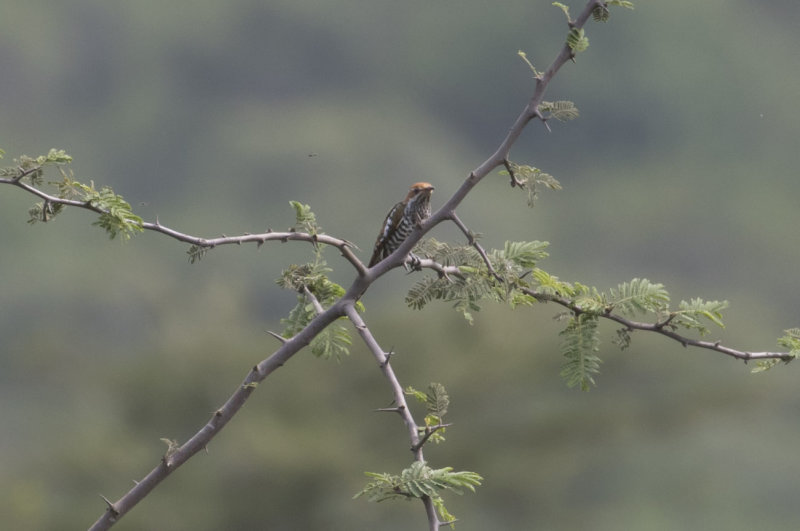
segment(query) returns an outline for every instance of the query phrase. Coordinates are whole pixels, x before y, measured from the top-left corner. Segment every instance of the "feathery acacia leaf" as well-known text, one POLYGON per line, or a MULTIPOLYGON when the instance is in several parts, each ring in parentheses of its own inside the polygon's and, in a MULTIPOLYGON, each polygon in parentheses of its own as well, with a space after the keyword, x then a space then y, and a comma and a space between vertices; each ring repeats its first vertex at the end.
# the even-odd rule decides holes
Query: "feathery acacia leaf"
MULTIPOLYGON (((557 191, 562 189, 561 184, 551 175, 539 169, 529 165, 520 165, 513 162, 509 162, 509 166, 514 176, 516 185, 527 191, 528 195, 528 206, 533 207, 542 186, 548 189, 557 191)), ((502 175, 509 175, 508 170, 502 170, 498 173, 502 175)))
MULTIPOLYGON (((93 225, 103 228, 112 239, 119 235, 122 239, 127 240, 135 234, 144 231, 142 218, 132 212, 130 204, 125 201, 122 196, 117 194, 109 187, 105 186, 98 191, 91 180, 88 185, 75 181, 72 177, 62 170, 63 180, 57 183, 60 199, 77 199, 103 211, 93 225)), ((53 152, 53 158, 57 160, 68 156, 53 152)))
POLYGON ((444 386, 439 383, 431 383, 426 394, 426 407, 429 414, 434 415, 440 419, 444 417, 448 410, 450 401, 449 396, 444 386))
POLYGON ((653 283, 646 279, 634 278, 632 281, 620 284, 616 289, 611 289, 608 296, 604 298, 609 310, 613 310, 626 315, 634 315, 638 313, 656 313, 666 311, 670 298, 662 283, 653 283))
POLYGON ((429 384, 427 392, 423 392, 409 386, 404 390, 404 394, 414 397, 419 402, 425 404, 426 408, 426 414, 424 418, 424 427, 418 427, 420 435, 428 437, 428 442, 432 442, 438 444, 445 441, 444 435, 447 429, 443 425, 443 418, 446 414, 449 407, 449 396, 445 388, 441 383, 434 383, 429 384))
MULTIPOLYGON (((289 266, 276 281, 280 287, 298 292, 297 304, 281 322, 284 324, 283 337, 289 338, 300 332, 315 318, 318 313, 309 295, 313 296, 324 309, 329 306, 346 293, 342 286, 329 280, 326 274, 330 271, 321 255, 317 254, 315 262, 299 265, 294 264, 289 266)), ((334 358, 339 359, 348 354, 352 342, 349 330, 341 324, 332 324, 320 332, 311 342, 311 350, 314 355, 325 359, 334 358)), ((363 306, 358 302, 357 308, 363 311, 363 306)))
POLYGON ((782 347, 788 349, 790 354, 796 357, 800 354, 800 328, 792 328, 784 331, 784 335, 778 339, 778 344, 782 347))
POLYGON ((582 28, 572 27, 569 32, 566 43, 573 52, 578 53, 586 50, 589 46, 589 41, 585 34, 585 30, 582 28))
MULTIPOLYGON (((778 345, 789 350, 788 354, 796 359, 800 354, 800 328, 792 328, 790 329, 784 330, 784 335, 777 340, 778 345)), ((771 359, 767 360, 762 360, 758 361, 756 367, 751 372, 755 373, 764 372, 777 365, 781 361, 778 359, 771 359)))
POLYGON ((610 11, 607 6, 603 5, 598 5, 593 9, 592 14, 593 20, 596 22, 606 22, 610 17, 610 11))
POLYGON ((474 492, 476 487, 481 485, 483 478, 475 472, 465 471, 454 472, 451 466, 439 469, 431 469, 424 461, 415 461, 398 475, 383 473, 366 472, 365 474, 372 479, 362 490, 355 494, 354 498, 365 496, 371 501, 378 502, 391 499, 402 499, 430 497, 441 518, 446 521, 451 521, 455 518, 444 508, 444 503, 440 493, 445 490, 461 495, 467 490, 474 492))
POLYGON ((435 299, 453 303, 454 309, 460 312, 471 324, 473 321, 472 312, 480 310, 479 301, 488 298, 494 300, 498 300, 498 295, 494 286, 487 275, 483 273, 478 273, 451 278, 443 277, 432 278, 426 277, 416 283, 409 291, 406 296, 406 302, 412 309, 421 309, 431 301, 435 299))
POLYGON ((710 331, 704 323, 704 319, 724 329, 724 324, 722 320, 722 310, 728 307, 728 301, 705 301, 700 298, 694 298, 689 301, 681 301, 679 305, 679 310, 672 313, 676 316, 672 320, 670 324, 688 329, 693 329, 698 331, 702 335, 707 335, 710 331))
POLYGON ((579 111, 572 101, 561 100, 553 102, 543 101, 538 108, 541 113, 548 113, 544 118, 554 118, 562 122, 572 120, 579 117, 579 111))
POLYGON ((320 234, 322 231, 316 220, 315 214, 311 211, 311 207, 307 204, 303 204, 297 201, 288 201, 295 211, 296 222, 292 229, 298 231, 305 232, 309 234, 320 234))
POLYGON ((549 246, 549 242, 533 241, 523 241, 519 242, 505 241, 502 258, 510 261, 520 268, 525 269, 530 269, 535 267, 537 262, 546 258, 549 254, 544 250, 549 246))
POLYGON ((597 327, 598 323, 597 317, 587 314, 580 314, 573 317, 565 329, 559 334, 562 338, 561 351, 566 360, 560 373, 568 387, 580 386, 581 390, 588 391, 595 383, 593 376, 599 373, 600 358, 596 354, 599 350, 599 339, 597 327))

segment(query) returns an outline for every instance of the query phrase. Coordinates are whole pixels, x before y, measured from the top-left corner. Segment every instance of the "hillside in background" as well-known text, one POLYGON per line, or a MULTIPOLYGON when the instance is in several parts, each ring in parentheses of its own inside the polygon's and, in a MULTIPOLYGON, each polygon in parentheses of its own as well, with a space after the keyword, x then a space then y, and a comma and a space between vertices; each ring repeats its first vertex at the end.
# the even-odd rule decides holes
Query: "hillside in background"
MULTIPOLYGON (((9 3, 0 19, 0 145, 10 157, 61 148, 73 155, 76 179, 111 185, 144 217, 202 237, 287 228, 294 221, 289 199, 309 203, 326 232, 356 242, 365 260, 384 214, 414 180, 432 181, 436 208, 497 145, 532 92, 531 72, 516 54, 522 49, 540 70, 553 59, 567 33, 562 13, 548 1, 312 2, 307 0, 130 2, 36 1, 9 3)), ((800 8, 794 1, 637 1, 636 10, 613 10, 610 22, 587 26, 591 47, 557 75, 547 99, 572 99, 582 112, 577 122, 531 125, 511 153, 515 161, 537 166, 559 178, 565 190, 543 193, 532 211, 501 175, 484 181, 458 212, 489 248, 525 238, 551 241, 551 257, 540 266, 562 278, 607 288, 639 276, 667 284, 676 302, 683 298, 729 299, 726 327, 713 336, 743 349, 772 350, 783 329, 800 325, 794 276, 800 255, 796 226, 800 72, 796 66, 800 8)), ((402 301, 414 278, 397 269, 365 296, 366 319, 383 345, 399 352, 392 361, 404 383, 422 388, 430 381, 444 382, 452 396, 448 443, 426 450, 432 465, 479 471, 487 479, 477 493, 448 501, 460 529, 794 529, 800 517, 793 495, 798 483, 795 365, 754 376, 742 363, 637 334, 630 349, 619 353, 607 324, 599 386, 588 394, 567 389, 559 379, 557 307, 542 305, 518 311, 486 306, 471 327, 444 303, 413 312, 402 301)), ((68 211, 50 224, 26 225, 31 196, 0 187, 0 423, 0 513, 10 529, 60 529, 87 527, 104 508, 97 492, 114 499, 154 466, 164 449, 161 437, 186 440, 276 344, 264 330, 278 330, 295 297, 274 285, 282 267, 311 257, 300 243, 216 249, 191 266, 182 244, 151 233, 124 244, 108 240, 86 212, 68 211)), ((371 413, 389 401, 388 389, 359 344, 339 365, 302 354, 263 384, 244 410, 209 448, 168 480, 118 525, 118 529, 411 529, 425 525, 419 506, 350 500, 363 484, 362 470, 399 470, 411 460, 399 419, 371 413)), ((353 274, 334 251, 327 252, 335 280, 348 283, 353 274)), ((446 226, 432 236, 459 241, 462 236, 446 226)))

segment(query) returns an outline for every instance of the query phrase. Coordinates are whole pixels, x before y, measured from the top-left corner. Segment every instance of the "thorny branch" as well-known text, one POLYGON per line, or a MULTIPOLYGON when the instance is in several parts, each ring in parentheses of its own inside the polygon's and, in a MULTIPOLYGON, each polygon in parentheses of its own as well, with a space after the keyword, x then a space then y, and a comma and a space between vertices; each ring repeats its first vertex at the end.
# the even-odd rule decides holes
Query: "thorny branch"
MULTIPOLYGON (((411 444, 411 450, 416 461, 424 462, 422 448, 430 434, 422 440, 419 435, 419 428, 412 415, 408 406, 403 389, 389 361, 389 354, 383 350, 368 328, 353 304, 346 304, 345 313, 353 324, 356 330, 378 363, 380 369, 390 384, 396 406, 395 410, 402 418, 407 428, 411 444)), ((425 507, 428 518, 430 531, 437 531, 441 525, 433 503, 429 496, 423 496, 421 499, 425 507)))
MULTIPOLYGON (((637 322, 611 312, 605 312, 594 315, 614 321, 622 325, 629 331, 639 330, 657 333, 674 340, 686 347, 691 346, 712 350, 746 362, 750 360, 778 359, 788 363, 796 358, 788 352, 759 352, 743 351, 724 346, 720 341, 712 341, 700 340, 681 335, 669 326, 675 314, 669 316, 665 321, 655 323, 637 322)), ((528 289, 521 290, 541 302, 551 302, 561 305, 576 314, 585 313, 576 302, 560 296, 543 293, 528 289)))
MULTIPOLYGON (((600 313, 591 313, 599 318, 607 319, 620 324, 629 331, 637 330, 657 333, 673 340, 686 347, 691 346, 715 351, 743 361, 756 360, 776 359, 786 362, 794 361, 795 357, 788 352, 772 351, 753 352, 740 350, 725 346, 719 341, 712 341, 700 340, 679 334, 669 325, 677 315, 672 313, 663 320, 655 323, 635 321, 609 311, 600 313)), ((531 289, 521 289, 522 292, 543 303, 554 303, 564 307, 575 314, 588 313, 579 304, 568 298, 538 291, 531 289)), ((454 276, 464 276, 457 266, 446 266, 429 259, 420 261, 420 267, 424 269, 430 269, 445 277, 454 276)), ((490 274, 498 278, 490 269, 490 274)), ((503 281, 502 277, 498 277, 503 281)))
MULTIPOLYGON (((248 233, 237 236, 223 236, 215 238, 206 238, 195 236, 181 232, 163 225, 157 218, 155 222, 144 222, 140 225, 143 229, 160 233, 182 242, 188 243, 204 249, 211 249, 218 246, 234 244, 255 243, 259 246, 269 241, 277 241, 281 242, 296 241, 310 242, 314 245, 320 243, 330 245, 339 249, 342 255, 356 268, 360 275, 366 274, 366 267, 355 255, 352 250, 353 244, 346 240, 323 234, 311 234, 293 231, 276 232, 271 230, 261 233, 252 234, 248 233)), ((98 214, 108 213, 104 209, 86 201, 63 198, 49 194, 36 187, 19 180, 24 176, 42 169, 42 166, 37 166, 12 178, 0 178, 0 184, 10 184, 23 189, 43 199, 47 205, 58 204, 88 210, 98 214)))

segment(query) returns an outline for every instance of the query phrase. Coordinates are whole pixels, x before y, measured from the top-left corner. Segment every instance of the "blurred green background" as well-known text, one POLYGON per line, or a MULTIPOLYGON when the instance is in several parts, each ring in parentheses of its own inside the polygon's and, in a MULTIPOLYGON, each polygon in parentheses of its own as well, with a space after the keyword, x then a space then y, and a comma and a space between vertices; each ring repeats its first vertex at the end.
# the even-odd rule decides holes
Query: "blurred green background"
MULTIPOLYGON (((185 0, 112 3, 95 0, 5 2, 0 19, 0 145, 10 157, 62 148, 74 156, 75 178, 113 186, 144 217, 202 237, 286 228, 294 222, 288 199, 311 204, 326 232, 358 243, 365 260, 384 213, 418 179, 436 183, 435 207, 450 195, 472 168, 491 154, 532 92, 531 73, 515 53, 522 49, 540 70, 551 62, 567 33, 562 13, 548 1, 431 1, 185 0)), ((634 11, 615 9, 608 25, 589 24, 590 49, 564 68, 549 89, 548 99, 571 99, 582 111, 578 122, 530 125, 511 155, 557 176, 565 190, 543 194, 533 211, 502 176, 486 179, 459 209, 462 218, 491 248, 510 238, 552 241, 551 258, 540 265, 551 273, 606 289, 636 276, 666 283, 676 302, 683 298, 729 299, 728 327, 712 336, 741 349, 771 350, 783 329, 800 325, 796 296, 798 163, 800 6, 792 0, 641 1, 634 11)), ((800 507, 793 498, 799 482, 800 399, 794 365, 754 377, 743 363, 639 334, 622 354, 611 343, 615 327, 606 324, 600 385, 589 394, 567 389, 559 379, 557 307, 543 305, 518 311, 486 306, 472 327, 442 303, 414 313, 402 301, 415 278, 394 270, 365 296, 367 322, 384 346, 399 352, 392 362, 404 384, 445 383, 452 397, 448 442, 425 452, 432 465, 479 471, 486 479, 476 494, 446 497, 461 531, 492 529, 600 530, 793 529, 800 527, 800 507)), ((183 245, 157 234, 143 234, 127 244, 108 240, 86 212, 68 211, 51 224, 26 225, 32 197, 10 187, 0 189, 0 425, 0 516, 8 530, 86 528, 105 509, 98 492, 114 500, 153 467, 165 450, 161 436, 186 441, 239 384, 249 368, 276 347, 264 330, 278 330, 295 297, 273 284, 282 267, 311 256, 302 243, 220 248, 190 266, 183 245)), ((365 481, 361 471, 398 471, 411 461, 405 431, 397 417, 372 413, 390 402, 389 390, 365 348, 356 342, 351 356, 337 365, 302 353, 265 382, 227 429, 116 526, 126 530, 313 529, 425 529, 424 512, 417 504, 351 501, 365 481)), ((327 252, 336 280, 347 284, 354 274, 336 252, 327 252)), ((434 237, 461 241, 452 227, 440 227, 434 237)))

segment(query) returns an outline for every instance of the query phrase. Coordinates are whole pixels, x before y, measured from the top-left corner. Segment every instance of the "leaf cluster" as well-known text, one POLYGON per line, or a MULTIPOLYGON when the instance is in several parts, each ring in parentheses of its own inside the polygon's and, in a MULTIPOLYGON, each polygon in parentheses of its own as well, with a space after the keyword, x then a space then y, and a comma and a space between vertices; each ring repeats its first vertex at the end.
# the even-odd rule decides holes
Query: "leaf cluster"
POLYGON ((501 302, 507 302, 513 307, 522 304, 531 304, 532 300, 515 289, 537 261, 547 256, 546 250, 548 242, 506 242, 504 249, 491 251, 487 256, 496 273, 504 278, 505 282, 499 282, 488 271, 479 252, 473 246, 455 246, 432 239, 421 242, 417 249, 419 253, 440 263, 447 265, 456 265, 459 271, 459 275, 441 275, 437 277, 426 277, 419 281, 411 288, 406 297, 406 302, 412 309, 421 309, 434 299, 450 303, 470 322, 474 321, 472 313, 480 310, 479 301, 486 300, 501 302))
POLYGON ((438 444, 445 441, 444 434, 446 430, 443 419, 446 414, 449 407, 450 399, 445 387, 439 383, 431 383, 428 387, 427 392, 420 391, 410 386, 404 390, 405 395, 412 396, 426 407, 426 415, 424 419, 425 426, 419 428, 420 435, 427 436, 428 440, 438 444))
MULTIPOLYGON (((787 355, 793 359, 800 356, 800 328, 792 328, 790 329, 784 330, 784 335, 778 338, 777 342, 779 346, 788 350, 787 355)), ((767 360, 760 360, 751 372, 755 373, 764 372, 776 366, 782 360, 776 359, 771 359, 767 360)), ((784 361, 787 363, 790 361, 784 361)))
POLYGON ((369 501, 379 502, 391 499, 419 499, 427 496, 432 500, 441 519, 446 523, 452 524, 455 519, 446 509, 440 493, 445 490, 461 495, 467 490, 474 492, 476 487, 480 485, 483 479, 478 473, 467 471, 453 471, 452 467, 433 469, 423 461, 416 461, 397 475, 382 473, 366 472, 365 474, 372 479, 361 491, 354 495, 354 499, 365 495, 369 501))
MULTIPOLYGON (((511 171, 505 170, 500 171, 500 175, 508 175, 513 177, 513 184, 528 192, 528 206, 533 207, 542 187, 556 191, 563 189, 560 182, 551 175, 535 167, 528 165, 521 165, 509 161, 509 167, 511 171)), ((578 109, 570 102, 562 102, 545 102, 539 109, 548 112, 550 116, 555 117, 560 120, 571 119, 578 116, 578 109)))
POLYGON ((90 181, 89 185, 77 182, 64 174, 64 180, 58 184, 59 190, 59 197, 65 198, 76 197, 93 207, 103 211, 93 225, 103 228, 112 240, 118 235, 124 240, 130 239, 135 233, 143 232, 143 222, 142 218, 133 213, 131 206, 121 195, 115 193, 110 187, 104 186, 99 190, 95 189, 94 183, 90 181))
MULTIPOLYGON (((566 43, 575 54, 586 50, 590 44, 583 28, 575 27, 569 12, 569 7, 561 2, 553 2, 552 5, 562 10, 570 27, 566 43)), ((634 9, 634 4, 627 0, 609 0, 596 6, 592 11, 593 20, 597 22, 605 22, 609 20, 610 16, 610 12, 609 7, 613 6, 634 9)))
MULTIPOLYGON (((72 157, 63 150, 54 149, 50 149, 47 155, 42 155, 35 157, 30 157, 22 154, 18 159, 15 159, 16 165, 2 168, 0 168, 0 177, 10 177, 13 179, 26 179, 31 185, 36 186, 43 184, 43 175, 45 166, 60 166, 68 164, 72 162, 72 157)), ((4 152, 0 149, 0 159, 4 152)))
POLYGON ((291 230, 296 231, 305 232, 313 235, 322 233, 322 229, 317 222, 316 217, 309 205, 292 200, 288 203, 294 208, 296 220, 294 225, 291 230))
MULTIPOLYGON (((502 250, 492 250, 485 253, 490 269, 479 252, 472 246, 454 246, 431 239, 421 242, 418 251, 439 263, 457 267, 458 272, 426 277, 415 284, 407 294, 406 301, 411 308, 421 309, 434 300, 450 302, 471 324, 474 320, 473 314, 483 301, 503 302, 515 307, 556 300, 570 310, 559 317, 569 319, 561 334, 561 353, 564 358, 561 374, 568 386, 589 390, 594 384, 601 362, 598 355, 600 342, 598 324, 601 317, 617 316, 624 318, 640 315, 650 316, 655 329, 683 330, 703 335, 710 333, 710 325, 724 327, 722 311, 728 306, 727 301, 708 301, 698 298, 679 302, 677 309, 670 309, 670 296, 664 285, 637 277, 605 292, 578 282, 565 282, 536 266, 546 255, 547 242, 506 242, 502 250)), ((623 350, 631 344, 633 328, 624 327, 618 330, 614 342, 623 350)), ((788 332, 782 341, 800 354, 800 332, 796 338, 788 332)))
MULTIPOLYGON (((651 315, 658 327, 668 327, 673 330, 683 329, 704 335, 710 333, 708 323, 723 327, 722 310, 728 306, 727 301, 705 301, 699 298, 680 302, 677 310, 669 310, 670 295, 662 284, 643 279, 637 278, 604 292, 580 284, 572 285, 565 283, 553 290, 556 281, 548 280, 545 273, 539 272, 533 277, 546 281, 547 291, 542 293, 548 296, 566 296, 572 309, 567 327, 561 333, 561 352, 565 359, 561 374, 569 387, 579 386, 584 391, 595 385, 594 375, 598 374, 601 361, 597 355, 599 351, 599 336, 598 325, 599 317, 614 314, 627 317, 639 315, 651 315)), ((620 328, 614 341, 622 350, 630 346, 632 329, 620 328)))
MULTIPOLYGON (((305 328, 319 313, 314 299, 324 308, 332 304, 345 293, 344 288, 326 277, 330 270, 321 258, 312 263, 289 266, 275 282, 284 289, 289 289, 297 292, 297 303, 286 318, 280 319, 284 327, 282 337, 290 338, 305 328)), ((352 342, 349 330, 338 320, 320 332, 312 341, 310 345, 312 353, 316 356, 325 359, 334 358, 338 360, 347 355, 352 342)))
MULTIPOLYGON (((315 245, 314 262, 299 265, 294 264, 285 269, 275 282, 282 288, 297 292, 297 304, 281 322, 284 324, 283 337, 290 338, 305 328, 318 314, 318 305, 325 309, 345 294, 345 289, 328 278, 329 269, 322 254, 324 245, 315 245)), ((325 359, 334 358, 338 360, 349 354, 349 348, 352 343, 350 332, 340 321, 347 318, 343 318, 321 331, 310 343, 312 352, 315 356, 325 359)), ((296 218, 295 228, 313 234, 319 234, 321 230, 310 207, 295 201, 289 201, 295 210, 296 218)), ((359 301, 355 306, 359 311, 363 311, 363 306, 359 301)))
MULTIPOLYGON (((65 171, 64 167, 72 162, 72 157, 63 150, 51 149, 46 156, 31 157, 23 155, 16 159, 16 165, 0 169, 0 177, 8 177, 21 182, 26 182, 35 187, 44 185, 44 169, 48 166, 56 166, 62 177, 62 181, 52 181, 48 183, 56 188, 56 197, 60 200, 72 200, 80 202, 84 206, 100 212, 99 219, 92 224, 105 230, 112 239, 118 236, 125 240, 137 233, 143 231, 143 220, 133 212, 131 206, 121 195, 117 194, 109 187, 105 186, 98 190, 92 182, 85 184, 74 179, 72 172, 65 171)), ((34 205, 28 210, 29 218, 28 223, 47 222, 63 211, 64 204, 52 199, 47 199, 34 205)))

